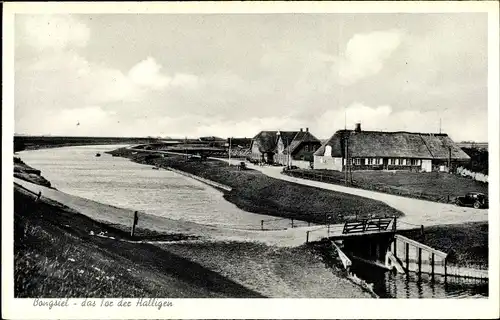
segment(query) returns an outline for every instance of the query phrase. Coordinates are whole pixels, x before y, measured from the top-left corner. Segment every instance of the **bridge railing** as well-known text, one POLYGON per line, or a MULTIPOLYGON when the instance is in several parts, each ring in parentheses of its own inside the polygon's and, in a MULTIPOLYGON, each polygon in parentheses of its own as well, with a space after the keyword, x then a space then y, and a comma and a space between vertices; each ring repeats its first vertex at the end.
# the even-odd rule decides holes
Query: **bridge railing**
POLYGON ((364 219, 353 221, 348 221, 344 223, 344 227, 342 233, 344 234, 357 233, 361 233, 369 231, 387 231, 389 230, 396 231, 397 225, 397 217, 393 217, 391 218, 378 218, 364 219), (390 230, 389 227, 392 223, 392 227, 390 230))

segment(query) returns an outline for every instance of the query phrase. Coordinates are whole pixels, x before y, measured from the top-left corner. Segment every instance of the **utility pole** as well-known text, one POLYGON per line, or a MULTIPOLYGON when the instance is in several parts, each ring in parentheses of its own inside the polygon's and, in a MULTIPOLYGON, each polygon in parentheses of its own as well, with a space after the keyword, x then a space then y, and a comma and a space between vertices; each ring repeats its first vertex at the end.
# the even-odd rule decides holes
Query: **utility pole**
POLYGON ((231 166, 231 137, 229 137, 229 149, 228 156, 229 162, 229 166, 231 166))
POLYGON ((287 167, 290 168, 290 152, 289 143, 288 136, 286 140, 287 142, 287 147, 285 149, 286 151, 288 147, 287 156, 287 167))
POLYGON ((185 136, 185 157, 186 161, 188 157, 187 154, 187 136, 185 136))
POLYGON ((448 147, 449 152, 448 155, 448 172, 451 172, 451 147, 448 147))
POLYGON ((439 134, 441 134, 442 122, 441 124, 442 120, 440 117, 439 122, 439 134))
POLYGON ((348 183, 348 173, 349 167, 348 146, 348 142, 347 133, 344 137, 345 151, 345 171, 345 184, 347 187, 348 183))

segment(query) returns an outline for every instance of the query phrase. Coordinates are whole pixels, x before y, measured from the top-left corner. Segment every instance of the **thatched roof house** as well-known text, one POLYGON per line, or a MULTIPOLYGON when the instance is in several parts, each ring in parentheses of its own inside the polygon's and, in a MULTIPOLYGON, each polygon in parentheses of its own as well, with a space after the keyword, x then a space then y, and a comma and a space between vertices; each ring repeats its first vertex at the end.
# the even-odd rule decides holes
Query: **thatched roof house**
POLYGON ((422 169, 426 171, 432 170, 432 165, 440 166, 458 162, 466 162, 471 159, 464 151, 445 134, 398 132, 361 131, 360 124, 356 130, 339 130, 315 152, 315 168, 342 170, 348 157, 354 169, 422 169))
POLYGON ((290 165, 292 160, 302 161, 312 161, 314 152, 320 147, 321 142, 309 132, 308 128, 304 131, 302 128, 298 131, 262 131, 253 138, 251 148, 252 158, 260 161, 275 162, 285 165, 286 164, 290 165), (278 155, 276 158, 273 156, 278 155))

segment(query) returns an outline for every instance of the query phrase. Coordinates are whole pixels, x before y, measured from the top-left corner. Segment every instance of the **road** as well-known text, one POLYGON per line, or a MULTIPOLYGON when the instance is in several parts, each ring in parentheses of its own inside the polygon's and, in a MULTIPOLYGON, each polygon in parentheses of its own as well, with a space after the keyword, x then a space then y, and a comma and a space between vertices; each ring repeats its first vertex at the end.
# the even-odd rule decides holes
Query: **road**
MULTIPOLYGON (((452 204, 446 204, 399 196, 367 190, 353 188, 305 179, 287 176, 281 173, 283 167, 265 166, 259 166, 247 163, 248 167, 259 171, 266 175, 274 178, 305 185, 359 196, 381 201, 394 208, 404 213, 406 215, 397 220, 409 225, 424 226, 428 226, 444 224, 455 224, 459 223, 488 221, 488 210, 465 207, 459 207, 452 204)), ((242 160, 231 160, 231 164, 238 164, 242 160)), ((228 159, 219 159, 217 160, 228 161, 228 159)))

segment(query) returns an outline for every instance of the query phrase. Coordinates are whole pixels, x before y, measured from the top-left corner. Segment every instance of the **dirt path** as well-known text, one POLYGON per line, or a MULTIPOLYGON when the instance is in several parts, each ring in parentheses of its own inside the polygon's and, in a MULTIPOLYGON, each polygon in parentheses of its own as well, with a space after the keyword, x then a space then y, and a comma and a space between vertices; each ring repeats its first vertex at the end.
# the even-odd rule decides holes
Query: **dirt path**
MULTIPOLYGON (((453 224, 469 222, 473 222, 488 221, 488 210, 460 207, 450 204, 439 203, 422 200, 403 197, 361 189, 347 187, 326 183, 288 176, 281 173, 283 167, 257 166, 252 164, 248 164, 249 168, 257 170, 271 177, 300 184, 359 196, 381 201, 394 208, 403 212, 406 215, 398 220, 404 223, 427 226, 443 224, 453 224)), ((233 163, 239 163, 236 159, 233 163)), ((228 159, 218 159, 224 161, 228 159)))

